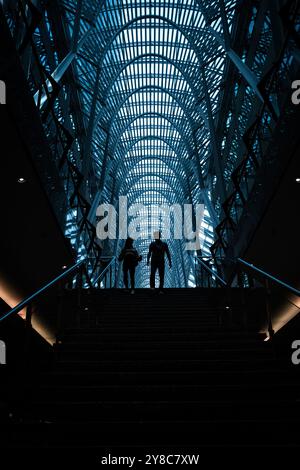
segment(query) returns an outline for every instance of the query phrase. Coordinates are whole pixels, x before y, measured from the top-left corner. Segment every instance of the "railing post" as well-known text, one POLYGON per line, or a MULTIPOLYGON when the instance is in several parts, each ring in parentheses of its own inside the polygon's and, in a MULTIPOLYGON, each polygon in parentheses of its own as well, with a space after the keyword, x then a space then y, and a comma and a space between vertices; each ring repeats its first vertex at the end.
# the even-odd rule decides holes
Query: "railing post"
POLYGON ((82 280, 83 274, 83 266, 81 265, 79 270, 78 277, 79 277, 78 281, 77 298, 77 307, 79 310, 81 306, 82 290, 83 278, 82 280))
POLYGON ((243 284, 243 279, 242 270, 239 264, 237 264, 237 283, 239 288, 243 288, 244 287, 243 284))
POLYGON ((226 291, 226 310, 229 322, 229 326, 232 327, 233 327, 233 323, 234 323, 232 306, 231 289, 230 291, 231 287, 228 285, 225 287, 226 291))
POLYGON ((56 338, 56 342, 60 341, 59 340, 59 337, 61 333, 62 329, 62 323, 63 305, 63 281, 59 282, 58 291, 58 300, 57 319, 57 325, 56 338))
POLYGON ((25 316, 26 323, 26 327, 29 331, 31 329, 32 323, 31 325, 32 311, 32 307, 31 303, 29 303, 26 308, 26 318, 25 316))
POLYGON ((243 276, 243 272, 241 267, 239 263, 238 262, 236 266, 237 278, 237 286, 239 290, 240 295, 239 297, 241 301, 242 313, 242 328, 247 329, 248 324, 246 303, 245 292, 243 276))
POLYGON ((272 319, 270 301, 271 293, 269 281, 268 279, 265 280, 266 296, 266 307, 267 321, 269 338, 272 339, 274 335, 275 332, 274 332, 272 324, 272 319))
POLYGON ((24 352, 24 368, 25 372, 29 367, 30 361, 30 347, 31 339, 30 337, 32 329, 32 321, 31 323, 32 315, 32 305, 33 304, 29 303, 26 308, 25 321, 25 331, 24 352))
POLYGON ((252 274, 250 273, 249 272, 248 277, 249 287, 252 288, 254 288, 255 283, 254 282, 254 278, 252 274))
POLYGON ((245 293, 245 289, 243 285, 239 287, 240 291, 240 295, 242 308, 242 325, 245 330, 247 329, 248 325, 248 318, 247 305, 245 293))
POLYGON ((81 265, 79 271, 79 279, 77 291, 77 306, 76 319, 75 319, 77 326, 80 326, 81 308, 82 304, 82 300, 83 280, 83 273, 84 267, 85 266, 81 265))

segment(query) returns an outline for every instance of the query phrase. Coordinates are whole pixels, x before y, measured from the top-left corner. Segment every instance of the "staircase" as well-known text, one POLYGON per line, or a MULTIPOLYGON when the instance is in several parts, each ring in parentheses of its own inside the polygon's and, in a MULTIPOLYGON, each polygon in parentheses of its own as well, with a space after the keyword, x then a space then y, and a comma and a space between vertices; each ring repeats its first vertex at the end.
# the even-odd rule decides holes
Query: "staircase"
POLYGON ((216 292, 222 290, 171 289, 162 294, 140 289, 133 296, 120 290, 104 291, 85 296, 85 307, 79 327, 65 329, 55 349, 55 360, 52 369, 41 373, 33 388, 28 388, 26 398, 21 405, 11 404, 12 415, 9 427, 9 448, 89 449, 100 455, 132 455, 152 453, 194 453, 206 448, 267 447, 299 447, 299 386, 290 370, 281 366, 270 342, 265 342, 254 332, 245 331, 239 324, 225 328, 220 323, 220 317, 229 313, 218 305, 216 292))

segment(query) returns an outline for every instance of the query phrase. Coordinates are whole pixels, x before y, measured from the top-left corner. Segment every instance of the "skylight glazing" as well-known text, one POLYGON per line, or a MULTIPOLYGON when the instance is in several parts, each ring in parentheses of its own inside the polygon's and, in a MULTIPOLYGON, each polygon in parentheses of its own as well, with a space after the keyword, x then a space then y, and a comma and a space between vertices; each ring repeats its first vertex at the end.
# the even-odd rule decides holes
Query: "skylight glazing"
MULTIPOLYGON (((93 134, 93 149, 94 170, 100 178, 104 151, 108 152, 107 158, 113 179, 106 178, 101 198, 109 200, 109 188, 114 188, 114 199, 121 195, 127 195, 130 205, 143 204, 147 207, 164 204, 204 203, 200 182, 204 182, 208 175, 212 156, 211 129, 208 122, 218 113, 219 100, 223 82, 226 53, 209 28, 222 35, 220 3, 196 0, 168 1, 139 1, 133 0, 91 1, 82 2, 79 38, 91 30, 78 55, 79 85, 82 91, 87 119, 91 111, 95 83, 97 96, 95 111, 98 125, 106 130, 107 137, 95 130, 93 134)), ((190 255, 179 240, 170 240, 170 251, 180 267, 167 274, 167 286, 190 284, 194 278, 189 259, 190 255)), ((203 253, 208 254, 210 245, 214 242, 211 214, 206 207, 201 236, 203 253)), ((71 33, 77 6, 76 1, 63 1, 71 33)), ((235 1, 225 1, 229 32, 234 16, 235 1)), ((149 281, 146 268, 142 267, 139 274, 139 286, 146 287, 149 281)), ((145 258, 150 240, 138 240, 137 245, 145 258)), ((149 224, 147 209, 140 229, 149 224)))

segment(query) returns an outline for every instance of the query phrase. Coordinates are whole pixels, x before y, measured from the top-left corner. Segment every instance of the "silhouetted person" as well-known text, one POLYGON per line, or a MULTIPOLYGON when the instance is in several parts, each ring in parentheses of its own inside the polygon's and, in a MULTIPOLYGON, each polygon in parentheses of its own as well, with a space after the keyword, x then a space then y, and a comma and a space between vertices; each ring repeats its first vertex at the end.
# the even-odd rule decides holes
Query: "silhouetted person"
POLYGON ((149 262, 151 258, 150 289, 155 289, 155 278, 156 272, 158 269, 160 281, 159 289, 162 294, 163 290, 164 283, 165 263, 165 255, 167 256, 169 263, 170 269, 172 266, 171 257, 167 243, 162 241, 160 232, 155 232, 154 236, 155 240, 150 244, 147 259, 147 264, 149 267, 149 262))
POLYGON ((118 259, 123 262, 123 275, 125 288, 128 290, 129 285, 128 284, 128 271, 130 275, 131 294, 134 294, 135 284, 135 270, 137 266, 139 261, 143 258, 138 254, 137 250, 133 246, 134 239, 128 237, 118 259))

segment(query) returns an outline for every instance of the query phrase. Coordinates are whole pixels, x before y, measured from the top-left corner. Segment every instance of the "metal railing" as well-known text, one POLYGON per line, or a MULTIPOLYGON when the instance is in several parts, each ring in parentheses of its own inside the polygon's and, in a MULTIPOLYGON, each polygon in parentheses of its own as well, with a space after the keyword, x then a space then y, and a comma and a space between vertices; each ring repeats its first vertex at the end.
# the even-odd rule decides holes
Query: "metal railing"
POLYGON ((300 297, 300 290, 293 287, 287 283, 265 271, 250 263, 246 261, 241 258, 237 258, 237 262, 242 266, 247 269, 249 269, 260 276, 262 276, 264 280, 264 284, 266 292, 266 309, 269 340, 273 337, 275 332, 274 331, 272 322, 271 303, 271 298, 270 281, 277 285, 286 289, 290 292, 300 297))
MULTIPOLYGON (((93 281, 93 286, 106 289, 107 288, 113 288, 117 287, 117 259, 114 255, 113 257, 108 257, 106 260, 107 260, 107 264, 103 270, 100 273, 93 281)), ((106 258, 102 258, 102 261, 105 261, 105 259, 106 258)))
POLYGON ((196 267, 197 270, 197 263, 200 268, 200 272, 199 272, 201 280, 201 287, 217 287, 218 284, 223 287, 227 287, 227 283, 218 273, 218 268, 216 262, 213 258, 199 257, 195 257, 196 267))
POLYGON ((81 300, 81 291, 84 286, 104 288, 115 287, 117 278, 116 273, 117 272, 116 257, 112 258, 102 258, 102 262, 108 261, 108 264, 92 282, 87 272, 86 265, 87 259, 81 260, 65 270, 60 274, 35 292, 24 299, 0 317, 1 322, 10 316, 17 313, 26 308, 26 312, 25 319, 27 324, 30 326, 31 322, 32 304, 43 294, 56 285, 62 286, 60 283, 72 275, 78 274, 78 277, 76 281, 76 287, 78 294, 78 306, 80 306, 81 300), (84 282, 84 275, 86 280, 84 282))
MULTIPOLYGON (((14 307, 0 317, 1 322, 10 316, 26 308, 25 320, 27 325, 31 327, 31 318, 33 302, 52 287, 56 285, 63 287, 62 283, 67 277, 78 272, 78 279, 76 284, 78 295, 78 307, 80 307, 81 301, 81 293, 83 286, 83 280, 84 272, 88 281, 88 285, 92 287, 105 288, 117 288, 117 257, 111 257, 103 258, 102 261, 106 265, 92 282, 88 279, 88 274, 85 269, 86 259, 81 260, 72 266, 66 269, 59 275, 32 294, 27 297, 14 307)), ((263 278, 266 290, 266 308, 269 338, 273 338, 274 332, 272 324, 271 305, 270 301, 271 299, 270 282, 286 289, 290 292, 300 297, 300 291, 287 283, 241 258, 237 258, 230 261, 234 264, 235 276, 239 274, 240 268, 246 272, 251 272, 263 278)), ((215 287, 220 286, 226 289, 227 293, 233 282, 233 277, 231 281, 225 280, 222 270, 222 264, 223 258, 218 259, 214 259, 207 257, 195 257, 195 268, 200 266, 201 283, 202 287, 215 287)))
POLYGON ((251 269, 252 270, 261 275, 269 281, 271 281, 280 286, 285 288, 298 296, 300 296, 300 290, 297 289, 291 286, 285 282, 281 280, 261 269, 257 267, 251 263, 249 263, 244 260, 238 257, 237 261, 244 266, 251 269))
MULTIPOLYGON (((231 281, 227 281, 222 277, 218 271, 220 271, 220 267, 217 262, 226 258, 217 258, 215 259, 207 257, 207 258, 196 257, 195 260, 201 267, 200 275, 203 287, 218 287, 218 285, 222 287, 232 288, 233 280, 236 276, 239 277, 240 269, 247 273, 249 270, 263 279, 266 295, 266 314, 269 338, 274 337, 274 332, 272 323, 271 302, 271 297, 270 282, 286 289, 290 292, 300 297, 300 291, 284 281, 259 268, 253 264, 248 262, 241 258, 228 260, 234 264, 234 274, 231 281), (203 272, 206 271, 206 276, 210 278, 210 280, 203 283, 203 272)), ((240 284, 238 279, 237 283, 237 287, 246 287, 242 284, 240 284)))
POLYGON ((30 295, 23 300, 17 305, 10 310, 1 317, 0 316, 0 321, 2 321, 8 317, 15 313, 19 313, 24 308, 26 308, 26 322, 30 324, 31 314, 31 308, 33 301, 34 301, 53 286, 58 284, 64 279, 68 277, 71 273, 76 272, 85 265, 85 259, 78 262, 74 265, 66 269, 58 276, 39 289, 34 293, 30 295))

